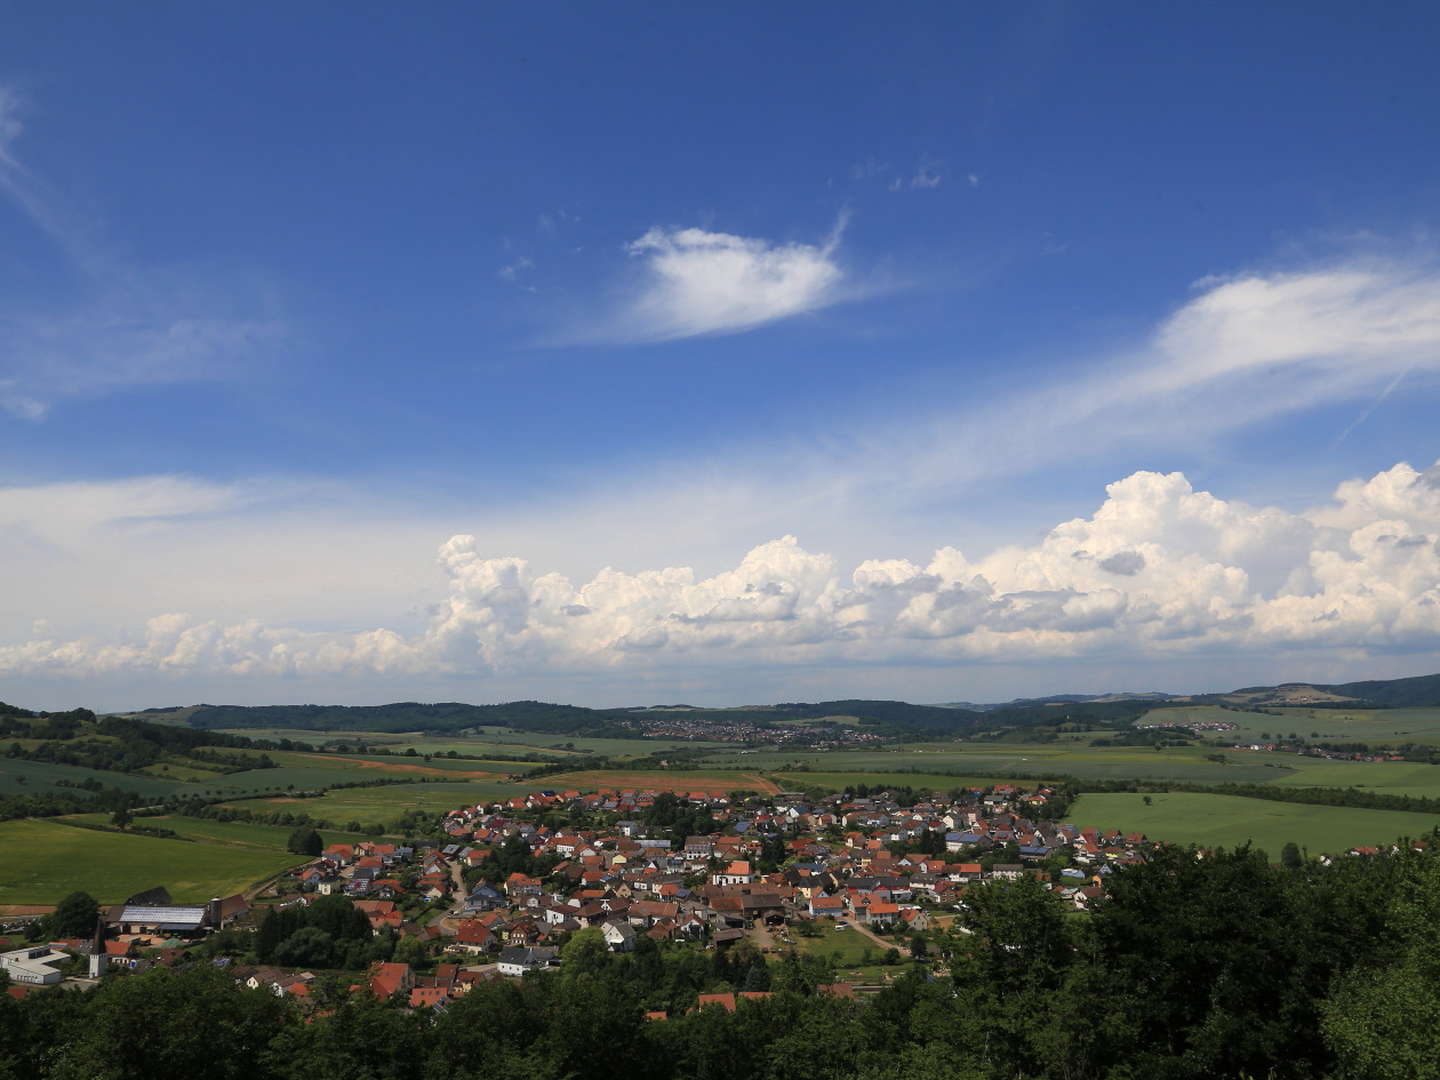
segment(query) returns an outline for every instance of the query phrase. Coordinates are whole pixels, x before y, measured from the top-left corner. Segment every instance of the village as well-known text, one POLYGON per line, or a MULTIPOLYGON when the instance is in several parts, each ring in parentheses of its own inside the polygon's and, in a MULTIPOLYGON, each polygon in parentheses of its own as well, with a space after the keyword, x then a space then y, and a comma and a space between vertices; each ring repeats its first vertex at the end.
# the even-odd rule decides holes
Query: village
MULTIPOLYGON (((86 987, 114 967, 132 970, 205 961, 231 970, 237 985, 311 1003, 325 965, 284 963, 286 948, 259 947, 267 963, 253 964, 216 946, 231 929, 266 931, 267 919, 301 928, 311 908, 354 908, 388 957, 341 977, 345 991, 401 1001, 412 1008, 442 1008, 477 983, 559 967, 566 941, 593 927, 612 953, 634 952, 642 941, 696 950, 751 950, 764 956, 804 947, 825 935, 852 934, 888 961, 928 958, 937 971, 967 890, 983 882, 1032 877, 1078 912, 1105 900, 1105 878, 1117 867, 1143 860, 1149 844, 1143 835, 1099 831, 1051 821, 1061 796, 1052 789, 998 785, 958 789, 942 800, 897 799, 893 792, 825 796, 654 790, 540 791, 502 801, 458 808, 443 816, 432 841, 338 843, 277 881, 254 905, 242 896, 215 899, 204 905, 174 905, 162 888, 101 911, 94 936, 31 945, 0 956, 14 996, 63 981, 86 987)), ((853 966, 860 978, 828 984, 847 995, 879 988, 888 977, 853 966)), ((713 1002, 733 1009, 736 998, 721 994, 713 1002)))

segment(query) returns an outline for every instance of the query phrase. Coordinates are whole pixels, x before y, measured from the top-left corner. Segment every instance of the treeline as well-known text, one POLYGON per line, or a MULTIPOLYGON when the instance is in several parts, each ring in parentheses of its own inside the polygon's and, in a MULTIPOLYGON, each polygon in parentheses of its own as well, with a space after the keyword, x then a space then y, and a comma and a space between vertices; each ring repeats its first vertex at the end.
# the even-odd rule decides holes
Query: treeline
MULTIPOLYGON (((949 966, 939 978, 917 962, 867 1001, 834 996, 819 989, 834 977, 825 962, 792 955, 771 963, 738 945, 732 951, 658 947, 643 935, 634 954, 610 955, 594 930, 579 933, 564 947, 559 971, 478 985, 439 1013, 344 993, 342 980, 319 980, 313 1014, 265 991, 236 991, 231 977, 207 963, 110 978, 92 992, 41 991, 16 1002, 0 995, 0 1076, 67 1079, 202 1075, 213 1080, 295 1080, 334 1075, 381 1080, 562 1080, 1196 1080, 1249 1077, 1276 1080, 1397 1080, 1435 1075, 1433 1021, 1440 1016, 1434 927, 1440 918, 1440 860, 1428 852, 1281 869, 1243 848, 1201 859, 1175 849, 1111 875, 1109 899, 1084 920, 1068 916, 1063 901, 1031 878, 973 888, 960 918, 966 931, 941 936, 936 945, 949 966), (768 997, 695 1011, 698 992, 767 991, 768 997)), ((299 925, 273 948, 309 929, 299 925)))
POLYGON ((136 793, 107 787, 94 780, 95 790, 82 788, 85 794, 63 792, 21 793, 0 794, 0 821, 34 817, 50 817, 70 814, 105 811, 130 810, 145 803, 145 798, 136 793))
POLYGON ((188 720, 193 728, 285 728, 322 731, 428 732, 456 732, 475 727, 506 727, 536 732, 600 736, 635 737, 623 723, 624 711, 609 711, 531 701, 492 705, 474 705, 456 702, 440 703, 403 702, 374 706, 308 705, 263 706, 201 705, 188 720))
POLYGON ((276 743, 223 733, 202 731, 117 717, 98 718, 88 709, 77 709, 66 713, 42 715, 28 720, 13 712, 0 717, 0 735, 46 740, 29 749, 14 741, 6 750, 7 757, 114 772, 136 773, 176 755, 231 773, 275 766, 263 750, 280 748, 276 743), (262 750, 259 758, 223 750, 262 750))

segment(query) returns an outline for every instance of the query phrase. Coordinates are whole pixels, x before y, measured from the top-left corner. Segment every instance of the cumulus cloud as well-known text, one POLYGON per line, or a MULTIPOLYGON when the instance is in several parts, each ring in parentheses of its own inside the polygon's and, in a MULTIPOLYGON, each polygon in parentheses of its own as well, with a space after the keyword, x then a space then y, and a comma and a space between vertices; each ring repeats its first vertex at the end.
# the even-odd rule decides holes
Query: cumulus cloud
POLYGON ((0 675, 48 673, 72 677, 117 672, 301 675, 542 674, 780 665, 1018 662, 1119 655, 1129 659, 1305 650, 1428 653, 1440 648, 1440 466, 1422 472, 1402 463, 1370 478, 1342 483, 1329 503, 1304 513, 1252 506, 1195 489, 1181 473, 1138 472, 1112 484, 1093 514, 1058 524, 1034 545, 1005 547, 973 560, 954 547, 941 547, 925 562, 871 558, 845 572, 830 555, 808 551, 791 535, 754 547, 731 569, 703 578, 686 566, 634 571, 606 568, 583 583, 534 567, 524 557, 492 555, 474 535, 454 535, 438 551, 447 594, 421 631, 408 635, 384 628, 346 634, 268 628, 251 620, 228 624, 173 612, 154 617, 128 641, 102 642, 38 638, 0 649, 0 675))
POLYGON ((658 341, 702 335, 736 333, 825 307, 841 299, 839 287, 844 276, 836 257, 845 222, 843 217, 823 244, 781 243, 696 228, 672 229, 655 227, 627 246, 628 253, 641 263, 642 279, 638 294, 627 306, 606 336, 643 341, 658 341))

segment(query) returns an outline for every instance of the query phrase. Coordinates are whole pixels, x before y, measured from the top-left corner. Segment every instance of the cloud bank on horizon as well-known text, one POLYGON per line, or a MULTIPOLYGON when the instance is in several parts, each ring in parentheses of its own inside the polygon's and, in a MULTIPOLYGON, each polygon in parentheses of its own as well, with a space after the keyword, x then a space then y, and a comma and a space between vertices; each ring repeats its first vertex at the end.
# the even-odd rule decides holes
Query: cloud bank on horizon
POLYGON ((1440 648, 1440 467, 1440 462, 1421 472, 1402 462, 1367 479, 1342 482, 1330 502, 1304 513, 1252 506, 1194 489, 1183 475, 1137 472, 1108 486, 1106 500, 1089 516, 1057 524, 1037 545, 1005 547, 974 561, 944 546, 924 566, 902 559, 869 559, 846 571, 788 535, 753 548, 730 570, 702 579, 685 566, 628 573, 608 568, 581 585, 513 556, 490 556, 474 535, 454 535, 438 551, 448 593, 423 632, 410 637, 385 628, 349 635, 308 633, 249 621, 226 625, 180 613, 156 614, 133 641, 32 641, 0 648, 0 676, 42 673, 77 678, 120 672, 294 675, 556 674, 613 669, 728 668, 749 664, 1030 662, 1121 653, 1138 660, 1201 652, 1220 657, 1246 651, 1327 650, 1366 653, 1420 653, 1440 648))

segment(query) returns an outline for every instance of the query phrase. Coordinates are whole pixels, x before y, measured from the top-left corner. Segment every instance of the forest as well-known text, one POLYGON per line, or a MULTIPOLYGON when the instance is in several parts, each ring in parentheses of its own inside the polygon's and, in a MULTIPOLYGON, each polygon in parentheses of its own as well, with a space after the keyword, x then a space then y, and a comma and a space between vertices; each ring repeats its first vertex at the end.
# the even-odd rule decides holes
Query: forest
MULTIPOLYGON (((263 991, 244 991, 210 961, 108 978, 93 991, 42 990, 17 1001, 0 995, 0 1077, 127 1078, 196 1075, 264 1080, 322 1075, 413 1080, 508 1077, 649 1080, 910 1080, 1197 1080, 1220 1077, 1392 1080, 1435 1076, 1434 1032, 1440 1019, 1440 858, 1424 841, 1387 856, 1276 866, 1248 848, 1207 856, 1171 847, 1111 877, 1111 900, 1080 918, 1031 878, 972 889, 958 929, 947 936, 948 975, 910 961, 881 992, 856 1000, 822 990, 834 974, 813 957, 658 946, 646 939, 631 955, 609 954, 595 931, 581 931, 565 946, 559 970, 482 984, 441 1010, 412 1010, 347 990, 345 977, 323 980, 312 1013, 263 991), (771 996, 696 1010, 697 992, 766 990, 771 996)), ((266 936, 350 938, 351 928, 338 911, 334 926, 273 926, 266 936)))

